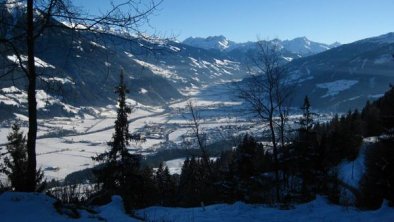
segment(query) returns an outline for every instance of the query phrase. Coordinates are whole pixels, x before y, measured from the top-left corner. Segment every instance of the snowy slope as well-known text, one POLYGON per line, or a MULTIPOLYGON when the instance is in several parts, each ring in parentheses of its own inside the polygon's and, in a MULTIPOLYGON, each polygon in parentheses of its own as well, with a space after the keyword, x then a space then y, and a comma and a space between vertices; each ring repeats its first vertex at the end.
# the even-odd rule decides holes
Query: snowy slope
MULTIPOLYGON (((62 116, 75 114, 62 113, 66 104, 76 107, 85 106, 105 106, 112 103, 117 99, 112 89, 118 82, 120 70, 124 69, 125 81, 130 89, 129 97, 146 105, 161 105, 181 98, 196 88, 211 84, 243 77, 245 73, 244 66, 237 61, 231 60, 227 55, 200 49, 172 41, 146 39, 115 32, 108 34, 96 34, 86 31, 76 31, 64 28, 54 28, 44 33, 36 40, 37 49, 35 61, 38 75, 37 88, 60 102, 56 106, 46 107, 51 116, 62 116)), ((17 68, 20 64, 12 50, 0 55, 0 72, 5 73, 12 70, 12 74, 1 77, 0 89, 7 89, 13 86, 23 91, 26 87, 25 74, 17 68)), ((0 91, 0 119, 9 118, 16 112, 26 114, 26 107, 19 102, 0 91)), ((18 21, 23 15, 22 11, 10 4, 0 4, 0 10, 4 19, 10 19, 10 23, 18 21)), ((16 45, 20 52, 23 64, 27 59, 24 44, 16 45)), ((17 27, 11 27, 8 33, 13 33, 17 27)), ((60 26, 65 24, 55 21, 51 21, 60 26)), ((223 47, 227 46, 228 42, 222 42, 223 47)))
POLYGON ((394 33, 387 34, 370 38, 339 46, 315 55, 301 58, 294 60, 287 64, 291 77, 296 83, 296 96, 295 100, 300 105, 305 95, 308 94, 314 107, 334 111, 345 111, 364 106, 367 100, 374 99, 375 95, 381 94, 388 90, 389 86, 393 79, 394 62, 392 54, 394 49, 394 33))
POLYGON ((372 222, 391 221, 394 217, 394 210, 386 205, 385 203, 380 210, 363 212, 353 208, 346 208, 339 206, 329 204, 323 197, 317 197, 317 199, 309 203, 295 206, 295 209, 287 210, 281 210, 260 205, 256 205, 246 204, 239 202, 232 204, 221 204, 208 206, 204 208, 176 208, 154 207, 148 208, 144 210, 138 211, 138 214, 145 215, 152 221, 170 221, 174 222, 201 221, 207 222, 212 221, 222 221, 231 222, 246 221, 250 222, 259 221, 297 222, 298 221, 303 222, 307 221, 314 222, 326 221, 339 222, 344 221, 372 222))
MULTIPOLYGON (((148 221, 160 221, 183 222, 194 221, 198 222, 223 221, 229 222, 236 221, 248 221, 252 222, 257 221, 303 222, 307 221, 316 222, 325 221, 340 222, 344 221, 374 222, 391 221, 394 217, 394 210, 384 203, 382 207, 375 211, 360 211, 353 208, 346 208, 339 206, 330 204, 322 197, 317 197, 317 199, 309 203, 298 205, 293 209, 287 210, 281 210, 261 205, 246 204, 239 202, 232 204, 220 204, 203 207, 193 208, 175 208, 155 207, 139 210, 135 213, 148 221)), ((76 219, 69 218, 65 214, 61 215, 57 213, 53 205, 55 200, 43 194, 27 193, 13 193, 7 192, 0 195, 0 215, 1 221, 7 222, 38 221, 58 222, 59 221, 104 221, 131 222, 140 221, 125 214, 123 209, 121 197, 115 196, 112 198, 112 202, 104 206, 95 208, 96 214, 92 214, 85 211, 79 210, 81 217, 76 219)))
POLYGON ((93 214, 86 211, 79 210, 80 218, 75 219, 71 218, 64 214, 59 214, 54 207, 56 200, 43 194, 35 193, 15 193, 7 192, 0 195, 0 218, 2 222, 24 222, 28 221, 35 222, 57 222, 80 221, 86 222, 93 221, 124 222, 122 221, 133 222, 140 221, 129 216, 124 213, 121 197, 113 196, 112 202, 107 205, 96 208, 97 214, 93 214))

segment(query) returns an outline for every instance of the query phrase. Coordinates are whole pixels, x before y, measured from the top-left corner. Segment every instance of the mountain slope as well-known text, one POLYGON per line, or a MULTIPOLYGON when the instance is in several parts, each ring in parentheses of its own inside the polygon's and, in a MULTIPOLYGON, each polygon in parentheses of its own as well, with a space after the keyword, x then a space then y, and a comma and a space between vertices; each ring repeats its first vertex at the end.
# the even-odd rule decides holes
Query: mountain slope
MULTIPOLYGON (((110 34, 100 34, 84 31, 75 31, 64 26, 60 28, 51 28, 42 34, 36 44, 36 65, 39 75, 38 90, 42 90, 42 106, 38 108, 42 116, 63 115, 74 115, 80 111, 79 106, 103 106, 115 103, 114 87, 117 83, 121 68, 125 71, 125 79, 130 89, 130 97, 138 102, 148 105, 162 105, 170 101, 179 99, 197 87, 238 78, 245 74, 240 63, 236 61, 231 61, 229 57, 220 53, 193 47, 170 41, 150 40, 128 36, 121 36, 110 34)), ((18 67, 18 60, 12 49, 0 54, 0 73, 11 73, 1 78, 0 85, 0 102, 1 114, 9 116, 16 112, 26 112, 26 99, 23 91, 26 87, 25 75, 18 67), (16 95, 8 91, 10 87, 20 93, 16 95)), ((2 10, 5 18, 15 23, 18 18, 6 10, 2 10)), ((24 59, 26 54, 23 43, 16 45, 24 59)), ((1 32, 10 33, 14 30, 1 30, 1 32)))
POLYGON ((392 55, 394 51, 394 32, 376 37, 362 40, 349 44, 343 45, 321 53, 307 57, 298 59, 293 61, 287 65, 292 79, 298 84, 298 101, 300 102, 305 93, 312 97, 312 102, 319 108, 329 108, 332 110, 345 111, 350 108, 361 107, 367 100, 376 98, 382 95, 388 89, 389 83, 394 82, 394 61, 392 55))

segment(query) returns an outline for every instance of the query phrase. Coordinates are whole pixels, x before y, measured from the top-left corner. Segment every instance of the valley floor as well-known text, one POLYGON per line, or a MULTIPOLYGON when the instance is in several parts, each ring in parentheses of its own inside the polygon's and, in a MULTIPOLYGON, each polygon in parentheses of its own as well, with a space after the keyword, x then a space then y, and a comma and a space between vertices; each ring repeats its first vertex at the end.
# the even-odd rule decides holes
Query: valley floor
MULTIPOLYGON (((342 221, 375 222, 394 221, 394 210, 384 203, 381 208, 375 211, 361 211, 351 207, 345 207, 329 204, 324 197, 318 197, 314 201, 304 204, 300 204, 289 210, 281 210, 262 205, 250 204, 246 204, 239 202, 232 204, 217 204, 204 207, 188 208, 178 208, 152 207, 137 211, 137 215, 147 221, 160 221, 177 222, 202 221, 206 222, 213 221, 246 221, 250 222, 257 221, 268 221, 272 222, 279 221, 283 222, 308 221, 331 221, 340 222, 342 221)), ((59 214, 54 208, 53 204, 55 200, 42 194, 16 193, 7 193, 0 195, 0 219, 5 222, 10 221, 51 221, 51 222, 64 221, 140 221, 126 215, 123 211, 120 197, 114 197, 110 204, 96 208, 97 214, 89 213, 85 211, 80 211, 80 219, 71 219, 64 214, 65 210, 62 210, 63 215, 59 214)))

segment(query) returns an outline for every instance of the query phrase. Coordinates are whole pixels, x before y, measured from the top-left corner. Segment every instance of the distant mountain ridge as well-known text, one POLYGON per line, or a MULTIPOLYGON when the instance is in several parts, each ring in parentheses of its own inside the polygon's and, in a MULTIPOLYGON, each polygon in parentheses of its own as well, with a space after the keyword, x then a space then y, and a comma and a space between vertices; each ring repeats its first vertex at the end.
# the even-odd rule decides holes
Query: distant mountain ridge
MULTIPOLYGON (((315 42, 310 40, 305 37, 300 37, 290 40, 281 40, 277 39, 269 40, 266 41, 277 45, 281 48, 291 53, 297 54, 302 57, 311 55, 315 54, 340 46, 340 43, 336 42, 332 44, 327 44, 315 42)), ((244 49, 244 51, 250 49, 254 47, 256 43, 254 42, 237 43, 233 41, 229 40, 223 35, 217 36, 210 36, 206 38, 198 37, 190 37, 185 39, 182 43, 191 46, 208 50, 216 50, 229 52, 235 49, 244 49)))

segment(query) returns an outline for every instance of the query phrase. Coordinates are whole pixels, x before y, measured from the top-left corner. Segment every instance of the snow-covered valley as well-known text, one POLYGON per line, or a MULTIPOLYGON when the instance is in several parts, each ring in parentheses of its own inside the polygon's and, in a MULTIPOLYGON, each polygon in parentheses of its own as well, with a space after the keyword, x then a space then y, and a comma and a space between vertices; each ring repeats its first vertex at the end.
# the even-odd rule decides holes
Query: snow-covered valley
MULTIPOLYGON (((210 140, 221 140, 217 137, 224 127, 230 131, 236 129, 241 133, 240 129, 247 131, 253 127, 249 119, 239 117, 234 114, 239 109, 240 101, 232 101, 232 97, 226 88, 218 87, 214 90, 209 89, 186 100, 178 101, 162 107, 144 106, 130 99, 127 102, 134 108, 129 116, 129 132, 142 135, 146 141, 130 143, 130 150, 144 155, 152 154, 160 149, 183 148, 193 148, 186 141, 192 139, 187 107, 189 100, 201 111, 203 122, 202 127, 205 131, 216 132, 215 136, 211 134, 210 140)), ((69 117, 58 117, 47 119, 42 119, 38 121, 37 158, 39 167, 44 170, 45 176, 49 179, 63 180, 69 173, 92 167, 96 164, 91 158, 108 149, 107 142, 109 142, 114 132, 114 123, 116 119, 116 107, 111 105, 106 107, 98 108, 89 107, 94 111, 94 115, 88 115, 69 117)), ((3 152, 11 124, 16 121, 20 122, 23 127, 27 125, 27 117, 20 114, 15 114, 15 119, 2 122, 0 130, 0 139, 3 152)), ((22 128, 27 134, 27 127, 22 128)))
MULTIPOLYGON (((192 133, 190 114, 188 108, 188 104, 192 104, 199 113, 201 120, 201 128, 207 136, 206 140, 208 144, 237 137, 246 133, 257 136, 261 136, 261 132, 268 126, 259 123, 236 96, 235 91, 226 84, 220 84, 194 91, 194 95, 186 99, 173 102, 165 106, 147 106, 128 99, 129 106, 133 107, 132 112, 129 116, 129 129, 132 134, 137 134, 143 137, 143 141, 130 142, 130 151, 144 155, 151 155, 160 150, 177 148, 182 149, 196 148, 193 140, 195 139, 192 133)), ((107 143, 111 140, 114 130, 114 123, 116 119, 116 108, 113 104, 100 108, 90 107, 94 114, 71 117, 58 117, 38 120, 37 158, 39 167, 44 170, 45 176, 49 179, 63 180, 68 174, 88 168, 94 167, 96 163, 92 158, 108 149, 107 143)), ((2 122, 0 130, 0 139, 3 149, 12 123, 18 121, 25 127, 27 123, 27 117, 20 114, 15 114, 15 119, 2 122)), ((299 115, 290 116, 290 124, 296 124, 299 115)), ((320 115, 320 121, 328 121, 331 114, 320 115)), ((179 173, 180 168, 172 170, 179 173)), ((22 128, 27 134, 27 127, 22 128)))

